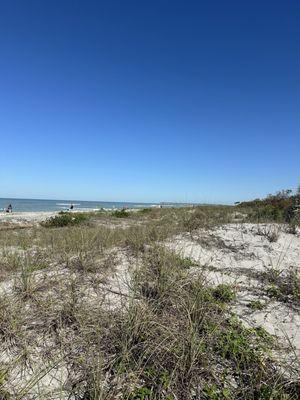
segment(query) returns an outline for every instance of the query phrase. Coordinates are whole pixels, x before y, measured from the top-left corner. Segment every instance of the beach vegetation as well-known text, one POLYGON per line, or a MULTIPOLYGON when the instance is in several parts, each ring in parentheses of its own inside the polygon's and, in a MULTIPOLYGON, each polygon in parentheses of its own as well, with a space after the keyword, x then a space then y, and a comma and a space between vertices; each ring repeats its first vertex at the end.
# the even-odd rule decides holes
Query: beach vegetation
POLYGON ((266 198, 260 199, 255 199, 251 201, 241 202, 236 205, 237 208, 245 210, 247 213, 249 221, 258 222, 283 222, 290 223, 296 216, 299 210, 300 201, 298 191, 294 192, 290 189, 278 191, 276 194, 269 194, 266 198))
POLYGON ((78 213, 60 212, 58 215, 51 217, 42 223, 42 226, 49 228, 54 227, 63 227, 72 225, 76 225, 87 221, 89 216, 87 214, 83 213, 78 213))
MULTIPOLYGON (((177 400, 208 399, 241 400, 266 399, 297 400, 297 378, 285 377, 271 354, 278 344, 264 328, 247 328, 232 310, 237 300, 237 286, 223 283, 218 285, 210 282, 201 263, 195 261, 192 253, 183 254, 166 246, 177 237, 192 240, 199 233, 229 222, 236 211, 236 207, 200 206, 195 208, 161 209, 131 213, 125 224, 108 213, 87 213, 83 221, 67 224, 57 222, 8 231, 0 231, 1 290, 0 295, 0 346, 10 363, 0 364, 0 399, 50 399, 54 390, 51 385, 57 384, 56 391, 61 398, 84 400, 93 399, 134 399, 177 400)), ((299 292, 298 272, 291 268, 290 272, 267 269, 259 275, 265 295, 272 297, 274 292, 277 300, 295 305, 299 292)), ((217 250, 233 251, 229 245, 208 235, 215 242, 217 250)), ((261 300, 253 300, 248 306, 253 310, 261 310, 261 300)), ((62 213, 58 218, 73 217, 78 213, 62 213)))
POLYGON ((120 218, 128 218, 130 215, 130 213, 124 209, 120 209, 122 210, 117 210, 113 211, 111 215, 113 216, 111 217, 120 218))
POLYGON ((253 300, 251 301, 246 305, 251 309, 254 310, 262 310, 264 308, 264 304, 259 300, 253 300))
POLYGON ((280 232, 280 226, 275 224, 269 225, 271 224, 265 224, 263 225, 258 225, 257 228, 257 235, 259 235, 265 237, 270 243, 277 242, 278 238, 279 240, 280 232))
POLYGON ((234 291, 233 290, 230 285, 224 284, 220 284, 215 288, 213 289, 212 293, 215 299, 219 300, 219 301, 227 303, 228 302, 232 301, 235 297, 236 296, 234 291))
POLYGON ((153 208, 144 208, 138 211, 140 212, 138 213, 143 214, 149 214, 153 212, 153 208))
POLYGON ((260 277, 267 286, 266 291, 267 295, 275 298, 283 302, 290 303, 297 305, 300 305, 300 271, 298 267, 292 266, 289 269, 281 270, 278 268, 269 267, 264 270, 260 275, 260 277))

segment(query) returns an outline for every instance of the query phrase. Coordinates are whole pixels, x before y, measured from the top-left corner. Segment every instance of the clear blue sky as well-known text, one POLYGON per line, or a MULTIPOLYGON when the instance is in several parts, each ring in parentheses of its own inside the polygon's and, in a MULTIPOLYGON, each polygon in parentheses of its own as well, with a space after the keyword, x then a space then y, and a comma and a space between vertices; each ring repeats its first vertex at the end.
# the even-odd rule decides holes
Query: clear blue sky
POLYGON ((8 0, 0 3, 0 197, 59 198, 73 198, 90 200, 231 202, 264 195, 282 188, 295 188, 300 182, 300 5, 299 0, 219 1, 146 1, 8 0))

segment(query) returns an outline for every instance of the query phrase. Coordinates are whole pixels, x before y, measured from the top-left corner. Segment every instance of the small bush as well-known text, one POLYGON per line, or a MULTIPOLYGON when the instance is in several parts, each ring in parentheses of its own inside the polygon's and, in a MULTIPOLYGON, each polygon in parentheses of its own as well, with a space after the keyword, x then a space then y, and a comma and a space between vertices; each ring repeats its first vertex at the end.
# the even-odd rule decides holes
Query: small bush
POLYGON ((290 218, 288 222, 287 233, 293 234, 297 234, 297 227, 300 227, 300 212, 299 210, 295 210, 293 214, 292 218, 290 218))
POLYGON ((215 299, 225 303, 228 302, 232 301, 235 297, 235 293, 234 292, 229 285, 224 284, 220 284, 215 289, 214 288, 212 293, 215 299))
POLYGON ((114 217, 119 218, 126 218, 130 216, 129 212, 124 209, 120 210, 117 210, 111 213, 113 214, 110 214, 114 217))
POLYGON ((257 300, 254 300, 250 301, 247 305, 250 309, 255 310, 262 310, 264 308, 264 304, 261 301, 257 300))
POLYGON ((272 298, 275 298, 280 301, 288 303, 292 303, 296 305, 300 303, 300 270, 295 266, 291 266, 287 270, 283 269, 281 270, 277 268, 268 268, 260 274, 261 280, 267 284, 266 291, 267 295, 272 298))
POLYGON ((59 214, 55 216, 50 218, 42 223, 41 225, 48 228, 49 227, 61 227, 75 225, 79 224, 86 221, 88 219, 88 215, 86 215, 83 213, 74 213, 60 212, 59 214))
POLYGON ((274 225, 275 226, 269 226, 265 225, 267 226, 258 226, 257 233, 257 235, 263 236, 268 239, 269 242, 272 243, 277 242, 277 241, 279 238, 279 227, 274 225))
POLYGON ((184 223, 185 228, 190 232, 191 232, 197 229, 205 227, 207 222, 207 217, 203 211, 197 209, 184 223))
POLYGON ((144 208, 138 211, 140 212, 138 213, 143 214, 148 214, 152 212, 154 210, 151 208, 144 208))
POLYGON ((180 258, 180 264, 183 269, 188 269, 197 265, 191 258, 180 258))
POLYGON ((264 327, 259 326, 257 327, 255 327, 254 330, 257 336, 261 338, 267 344, 271 345, 275 344, 274 337, 263 328, 264 327))
POLYGON ((287 233, 295 235, 297 234, 297 227, 294 223, 290 222, 287 226, 286 229, 286 233, 287 233))
POLYGON ((273 298, 280 299, 281 295, 281 291, 280 290, 276 285, 272 284, 267 287, 267 293, 269 297, 273 298))

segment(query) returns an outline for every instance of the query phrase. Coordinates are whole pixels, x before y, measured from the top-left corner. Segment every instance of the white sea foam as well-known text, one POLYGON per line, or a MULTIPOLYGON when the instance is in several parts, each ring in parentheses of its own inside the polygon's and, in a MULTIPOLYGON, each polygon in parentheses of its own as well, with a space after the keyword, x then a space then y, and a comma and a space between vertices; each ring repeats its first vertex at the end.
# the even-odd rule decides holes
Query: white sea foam
POLYGON ((79 206, 80 204, 81 203, 56 203, 57 206, 65 206, 70 207, 71 204, 74 206, 79 206))

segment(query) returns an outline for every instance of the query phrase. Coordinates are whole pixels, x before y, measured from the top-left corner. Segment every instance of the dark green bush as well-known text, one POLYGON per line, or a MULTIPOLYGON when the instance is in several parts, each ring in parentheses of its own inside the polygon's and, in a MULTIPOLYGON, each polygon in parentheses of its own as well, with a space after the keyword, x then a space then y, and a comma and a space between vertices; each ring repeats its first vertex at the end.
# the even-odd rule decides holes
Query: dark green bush
POLYGON ((297 210, 300 199, 298 194, 293 195, 291 190, 283 190, 274 195, 270 195, 263 199, 257 199, 250 201, 240 203, 236 206, 248 210, 248 216, 250 220, 257 222, 265 222, 269 221, 282 222, 286 222, 290 223, 293 219, 297 210))
POLYGON ((212 293, 215 299, 225 303, 228 302, 232 301, 235 297, 235 293, 229 285, 224 284, 220 284, 215 288, 213 289, 212 293))
POLYGON ((124 209, 120 210, 117 210, 111 213, 113 214, 110 214, 114 217, 121 218, 126 218, 130 216, 129 212, 124 209))
POLYGON ((41 223, 42 226, 47 227, 61 227, 80 224, 80 223, 84 222, 88 219, 88 215, 84 213, 76 213, 60 212, 59 214, 53 217, 52 217, 41 223))

